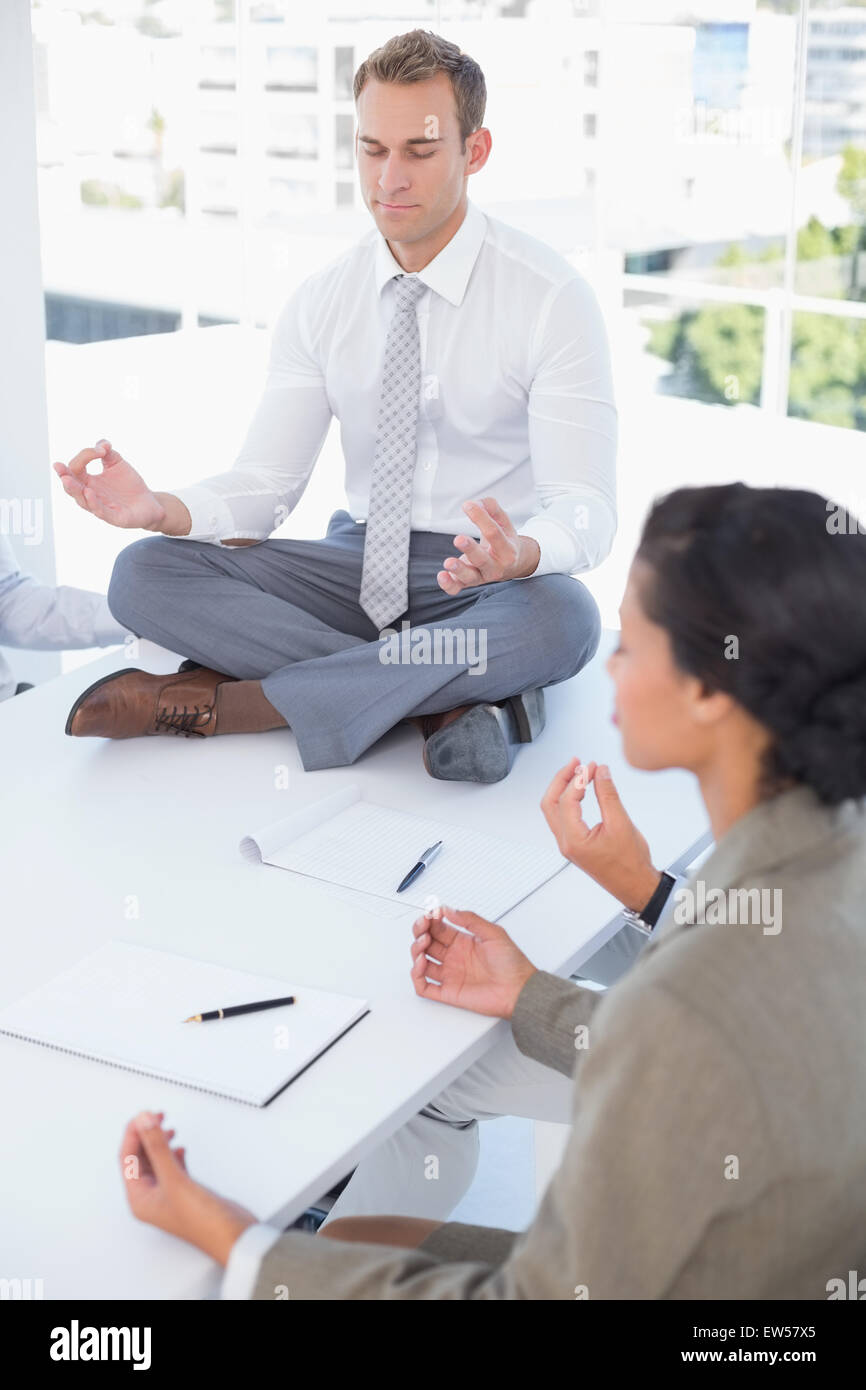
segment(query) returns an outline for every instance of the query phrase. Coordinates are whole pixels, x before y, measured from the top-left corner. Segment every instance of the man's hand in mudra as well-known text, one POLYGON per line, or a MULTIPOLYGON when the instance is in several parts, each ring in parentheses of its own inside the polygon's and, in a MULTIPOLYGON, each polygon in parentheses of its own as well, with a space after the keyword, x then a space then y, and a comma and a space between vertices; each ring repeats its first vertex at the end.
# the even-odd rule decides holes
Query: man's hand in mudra
POLYGON ((519 535, 506 513, 492 496, 478 501, 468 501, 463 506, 464 512, 481 533, 480 541, 461 533, 455 537, 454 546, 462 552, 462 558, 450 557, 443 562, 443 568, 437 575, 438 584, 449 595, 456 596, 465 589, 512 579, 529 577, 537 568, 540 558, 540 546, 530 537, 519 535))

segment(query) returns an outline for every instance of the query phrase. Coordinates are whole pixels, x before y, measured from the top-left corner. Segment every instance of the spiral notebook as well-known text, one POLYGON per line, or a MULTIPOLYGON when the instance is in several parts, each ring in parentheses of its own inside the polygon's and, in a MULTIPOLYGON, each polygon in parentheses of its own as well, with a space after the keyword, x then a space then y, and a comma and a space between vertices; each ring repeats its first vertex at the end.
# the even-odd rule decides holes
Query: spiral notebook
POLYGON ((0 1033, 259 1107, 269 1102, 368 1012, 366 1000, 313 989, 296 981, 260 976, 119 941, 112 941, 0 1012, 0 1033), (181 1022, 193 1013, 290 995, 297 997, 295 1005, 199 1024, 181 1022))

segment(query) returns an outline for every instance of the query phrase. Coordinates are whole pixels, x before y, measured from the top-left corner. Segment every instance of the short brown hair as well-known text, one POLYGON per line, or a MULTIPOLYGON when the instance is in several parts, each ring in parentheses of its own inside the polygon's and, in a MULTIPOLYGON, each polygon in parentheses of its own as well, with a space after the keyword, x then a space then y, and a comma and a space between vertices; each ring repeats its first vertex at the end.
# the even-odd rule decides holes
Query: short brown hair
POLYGON ((427 80, 442 70, 448 74, 453 89, 462 141, 482 125, 486 106, 486 86, 483 73, 478 64, 453 43, 429 31, 414 29, 389 40, 365 59, 356 71, 353 86, 355 102, 371 77, 381 82, 409 83, 427 80))

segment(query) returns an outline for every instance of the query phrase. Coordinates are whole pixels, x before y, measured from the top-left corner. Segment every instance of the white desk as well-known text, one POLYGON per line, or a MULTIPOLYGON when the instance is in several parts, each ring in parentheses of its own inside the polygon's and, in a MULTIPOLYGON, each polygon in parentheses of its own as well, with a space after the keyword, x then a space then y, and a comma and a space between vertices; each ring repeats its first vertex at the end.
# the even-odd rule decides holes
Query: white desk
MULTIPOLYGON (((10 1039, 0 1039, 0 1277, 42 1278, 45 1298, 201 1298, 216 1292, 219 1273, 205 1256, 130 1218, 116 1157, 125 1122, 141 1108, 163 1109, 188 1150, 189 1169, 210 1186, 285 1225, 491 1045, 506 1025, 417 999, 409 979, 412 911, 398 918, 376 918, 274 867, 246 865, 237 848, 242 835, 352 779, 373 799, 461 824, 485 822, 493 833, 545 842, 549 834, 538 805, 553 773, 572 755, 609 761, 628 809, 649 838, 656 863, 668 864, 706 831, 705 816, 691 779, 680 773, 646 775, 626 768, 610 718, 611 690, 602 665, 610 640, 588 670, 547 693, 548 727, 535 745, 522 749, 507 781, 488 787, 432 781, 422 770, 418 733, 401 726, 352 768, 305 775, 288 732, 209 739, 152 738, 121 742, 70 739, 63 734, 68 706, 92 680, 121 664, 114 654, 0 706, 0 765, 3 787, 0 1005, 13 1000, 112 936, 369 998, 372 1013, 265 1109, 258 1110, 10 1039), (276 789, 280 767, 288 767, 288 790, 276 789)), ((613 899, 571 865, 504 919, 511 933, 539 967, 567 974, 608 938, 618 908, 613 899)), ((150 669, 175 669, 165 655, 150 647, 150 669)))

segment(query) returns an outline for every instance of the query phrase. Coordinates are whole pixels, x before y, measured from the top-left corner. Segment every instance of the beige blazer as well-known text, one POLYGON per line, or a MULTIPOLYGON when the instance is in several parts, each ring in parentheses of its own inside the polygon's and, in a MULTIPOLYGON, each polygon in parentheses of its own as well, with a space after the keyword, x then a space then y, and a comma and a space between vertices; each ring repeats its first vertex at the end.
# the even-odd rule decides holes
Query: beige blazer
POLYGON ((826 809, 803 787, 761 804, 736 823, 684 888, 676 890, 655 935, 626 977, 602 996, 540 971, 526 984, 513 1015, 513 1034, 521 1051, 575 1078, 572 1125, 566 1151, 529 1230, 521 1234, 447 1222, 416 1251, 331 1242, 290 1231, 261 1261, 254 1298, 272 1299, 278 1286, 295 1299, 827 1299, 830 1281, 866 1271, 866 810, 861 803, 826 809))

